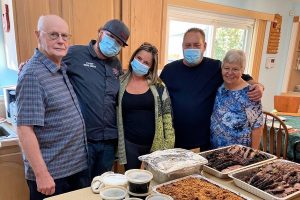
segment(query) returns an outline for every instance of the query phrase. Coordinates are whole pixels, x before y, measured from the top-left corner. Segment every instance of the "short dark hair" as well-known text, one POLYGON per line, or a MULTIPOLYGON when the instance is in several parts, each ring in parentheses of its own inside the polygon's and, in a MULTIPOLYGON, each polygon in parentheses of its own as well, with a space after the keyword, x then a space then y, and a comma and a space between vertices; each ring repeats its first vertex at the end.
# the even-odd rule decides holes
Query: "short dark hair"
POLYGON ((187 34, 188 33, 193 32, 197 32, 201 34, 203 38, 203 39, 205 43, 205 33, 202 29, 194 27, 189 29, 184 33, 183 41, 184 40, 187 34))

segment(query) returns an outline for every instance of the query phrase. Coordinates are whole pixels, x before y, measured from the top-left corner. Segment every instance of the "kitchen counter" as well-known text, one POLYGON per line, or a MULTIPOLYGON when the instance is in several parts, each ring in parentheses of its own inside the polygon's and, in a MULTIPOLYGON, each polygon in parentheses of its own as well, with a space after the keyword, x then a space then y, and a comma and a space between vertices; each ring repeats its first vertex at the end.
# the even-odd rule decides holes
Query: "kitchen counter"
POLYGON ((24 167, 22 157, 22 153, 18 142, 18 138, 14 127, 8 123, 2 122, 0 125, 1 134, 0 139, 0 178, 1 176, 0 183, 0 200, 29 200, 29 193, 26 181, 25 182, 24 167))
POLYGON ((17 136, 15 127, 14 127, 9 123, 5 122, 1 122, 3 123, 0 123, 0 128, 8 133, 8 136, 0 136, 0 148, 3 147, 18 145, 18 138, 17 136))
MULTIPOLYGON (((99 194, 95 194, 91 191, 90 187, 86 187, 88 188, 85 188, 67 193, 59 195, 52 197, 46 198, 45 200, 92 200, 99 200, 101 199, 99 194)), ((229 188, 246 196, 247 197, 251 198, 253 200, 260 200, 262 199, 236 186, 235 185, 231 179, 221 179, 213 176, 204 172, 203 171, 203 175, 208 178, 229 188)), ((150 184, 155 185, 157 185, 153 182, 150 184)))

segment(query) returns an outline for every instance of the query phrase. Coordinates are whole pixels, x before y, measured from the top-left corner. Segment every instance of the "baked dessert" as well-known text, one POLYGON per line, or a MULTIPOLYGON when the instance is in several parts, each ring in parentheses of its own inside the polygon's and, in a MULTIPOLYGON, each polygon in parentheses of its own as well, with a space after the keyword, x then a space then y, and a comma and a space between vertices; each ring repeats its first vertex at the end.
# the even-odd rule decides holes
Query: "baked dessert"
POLYGON ((243 200, 245 199, 241 197, 234 193, 222 188, 203 179, 194 177, 190 177, 183 179, 167 184, 161 186, 156 189, 158 192, 171 196, 176 200, 225 200, 223 199, 230 200, 243 200))

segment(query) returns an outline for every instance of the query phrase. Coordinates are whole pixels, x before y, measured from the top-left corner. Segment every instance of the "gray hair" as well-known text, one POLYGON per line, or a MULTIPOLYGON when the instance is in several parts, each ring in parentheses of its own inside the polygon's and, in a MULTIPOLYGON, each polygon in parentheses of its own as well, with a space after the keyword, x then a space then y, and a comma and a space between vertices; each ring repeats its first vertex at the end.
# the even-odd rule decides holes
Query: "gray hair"
POLYGON ((41 15, 38 20, 37 27, 37 31, 40 31, 44 29, 47 24, 48 24, 50 20, 52 24, 54 19, 56 22, 60 22, 64 23, 68 28, 68 25, 66 21, 64 19, 57 15, 50 14, 48 15, 41 15))
POLYGON ((244 52, 245 51, 234 49, 232 49, 228 51, 225 56, 223 60, 223 63, 222 65, 223 67, 224 63, 235 64, 237 64, 241 66, 242 71, 244 71, 246 66, 246 56, 244 52))
POLYGON ((43 29, 44 24, 44 20, 45 16, 44 17, 43 15, 39 17, 37 25, 37 30, 40 31, 43 29))

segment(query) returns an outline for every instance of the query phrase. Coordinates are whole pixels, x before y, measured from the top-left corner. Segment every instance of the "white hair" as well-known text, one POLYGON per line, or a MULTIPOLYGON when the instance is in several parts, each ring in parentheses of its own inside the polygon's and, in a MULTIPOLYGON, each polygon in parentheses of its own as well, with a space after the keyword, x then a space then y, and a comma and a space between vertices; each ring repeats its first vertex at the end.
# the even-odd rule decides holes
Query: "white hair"
POLYGON ((44 24, 45 16, 43 16, 43 15, 39 17, 37 25, 37 30, 40 31, 43 29, 44 24))
POLYGON ((232 49, 228 51, 225 56, 223 60, 223 64, 221 65, 224 65, 224 63, 236 64, 240 65, 242 70, 244 71, 246 66, 246 56, 244 52, 245 51, 234 49, 232 49))
POLYGON ((51 14, 49 15, 41 15, 38 20, 37 26, 37 30, 40 31, 44 29, 50 21, 55 24, 53 21, 54 19, 55 21, 56 22, 60 22, 64 23, 68 28, 68 25, 66 21, 64 19, 57 15, 53 15, 51 14))

